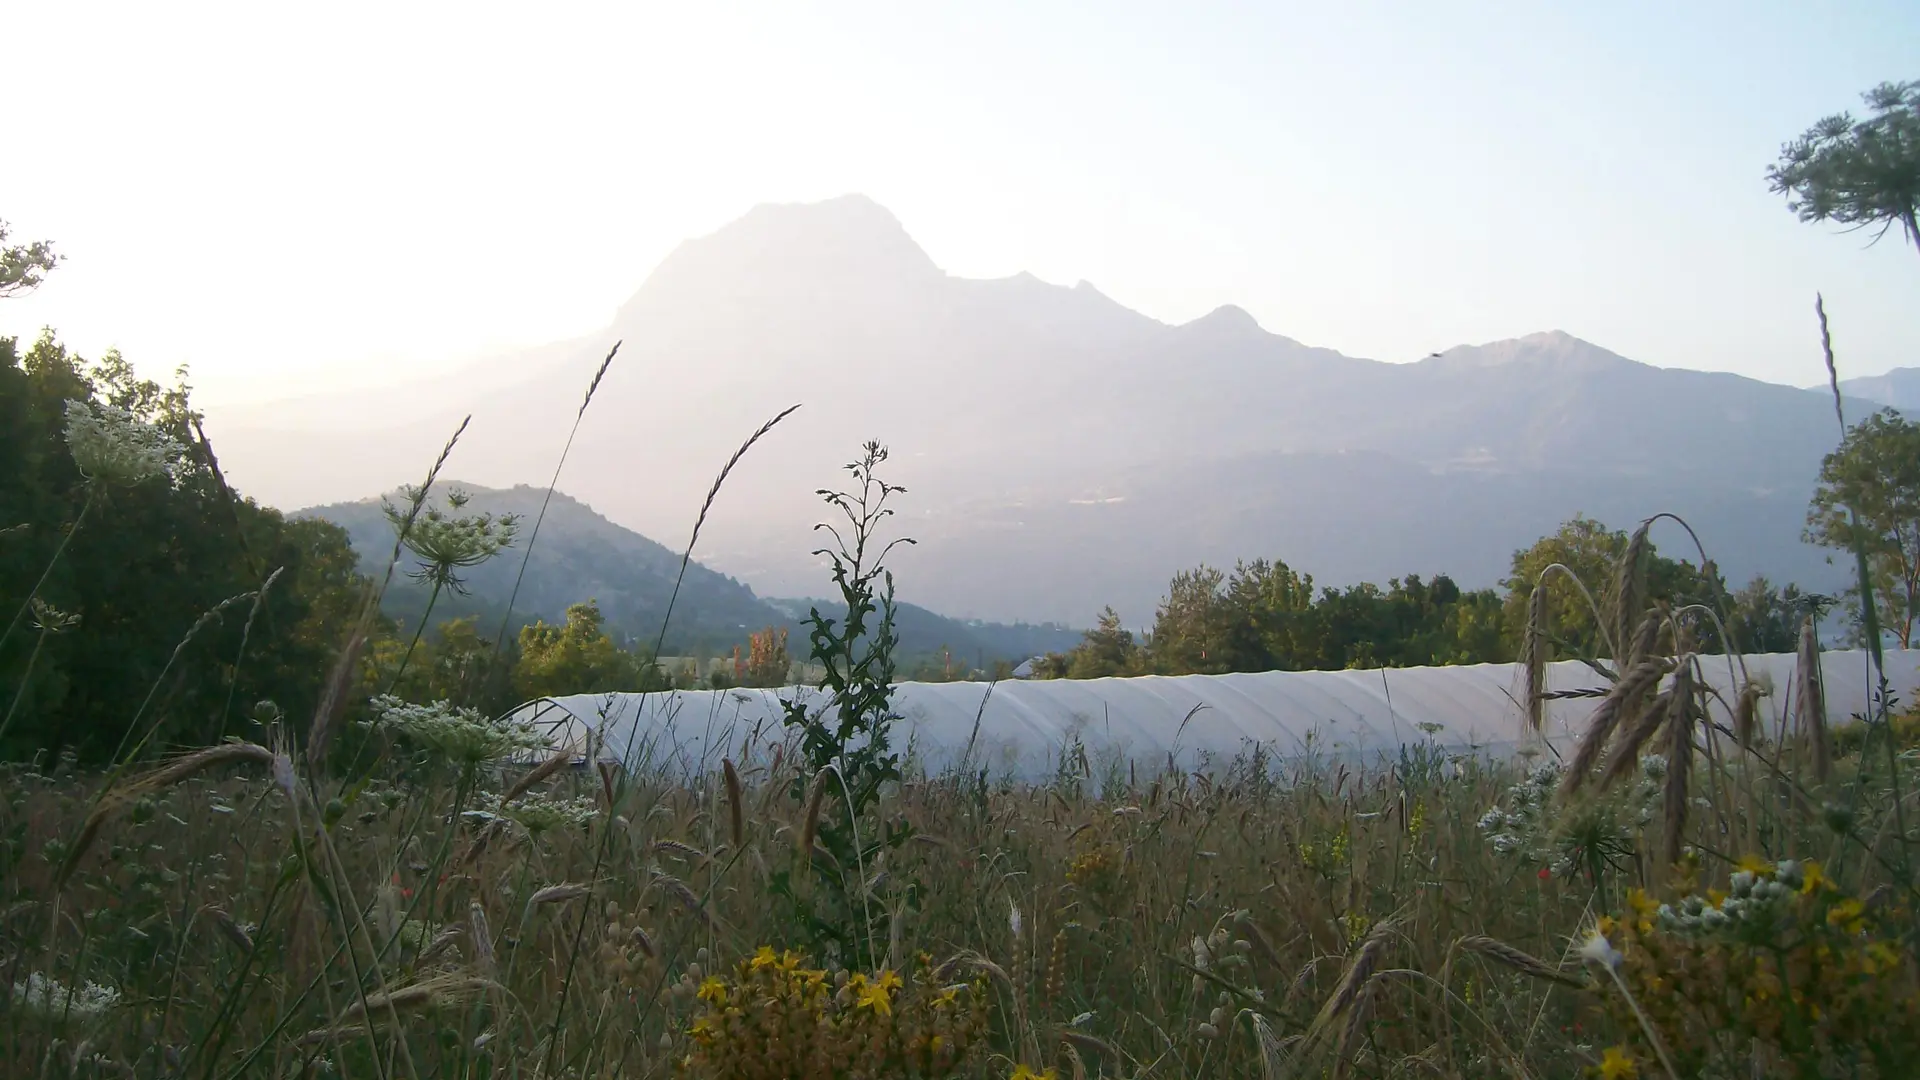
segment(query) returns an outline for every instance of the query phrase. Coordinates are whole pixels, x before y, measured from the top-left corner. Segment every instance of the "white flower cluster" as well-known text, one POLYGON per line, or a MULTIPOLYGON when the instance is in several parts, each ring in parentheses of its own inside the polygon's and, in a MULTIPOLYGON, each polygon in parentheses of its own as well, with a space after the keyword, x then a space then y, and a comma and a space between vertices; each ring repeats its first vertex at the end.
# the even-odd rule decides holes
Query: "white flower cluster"
POLYGON ((66 437, 71 454, 84 476, 102 482, 129 485, 156 478, 173 479, 177 465, 187 452, 176 439, 124 409, 105 403, 92 403, 69 399, 66 403, 66 437))
POLYGON ((1795 860, 1784 860, 1769 870, 1759 873, 1743 869, 1731 875, 1727 897, 1717 903, 1697 895, 1686 896, 1677 906, 1663 903, 1654 915, 1662 931, 1689 936, 1723 933, 1770 935, 1787 914, 1786 906, 1803 882, 1802 869, 1795 860))
POLYGON ((1554 803, 1563 772, 1556 763, 1539 764, 1522 781, 1509 788, 1502 802, 1485 812, 1476 824, 1497 854, 1515 856, 1549 867, 1555 875, 1570 872, 1576 866, 1566 842, 1577 835, 1589 839, 1599 830, 1627 848, 1633 844, 1633 827, 1646 827, 1654 818, 1661 799, 1661 781, 1666 772, 1667 760, 1659 754, 1642 755, 1637 782, 1617 787, 1573 814, 1561 813, 1554 803))
POLYGON ((381 695, 370 702, 380 725, 390 729, 415 745, 451 762, 474 765, 499 759, 512 753, 547 746, 547 741, 529 726, 506 718, 488 718, 477 710, 455 706, 445 700, 425 705, 407 702, 393 695, 381 695))
POLYGON ((1505 855, 1520 853, 1538 861, 1553 862, 1554 857, 1547 845, 1552 799, 1560 781, 1561 771, 1555 764, 1539 765, 1520 782, 1510 787, 1502 804, 1489 809, 1478 821, 1478 826, 1498 854, 1505 855))
POLYGON ((29 974, 26 980, 12 984, 13 1006, 26 1014, 49 1020, 65 1019, 83 1021, 99 1018, 119 1003, 120 995, 117 989, 91 982, 76 991, 57 980, 37 971, 29 974))
POLYGON ((530 832, 537 834, 564 827, 581 827, 592 821, 600 813, 595 797, 585 796, 569 799, 533 794, 524 795, 509 803, 503 803, 498 793, 488 793, 480 797, 481 809, 467 813, 470 818, 485 820, 503 818, 519 824, 530 832))

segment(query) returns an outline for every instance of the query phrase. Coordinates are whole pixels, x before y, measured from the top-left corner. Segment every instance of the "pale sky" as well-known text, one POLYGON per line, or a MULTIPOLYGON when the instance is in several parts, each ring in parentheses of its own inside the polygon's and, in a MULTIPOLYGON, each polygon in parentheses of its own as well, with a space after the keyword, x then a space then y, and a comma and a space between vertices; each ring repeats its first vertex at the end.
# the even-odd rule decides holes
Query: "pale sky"
POLYGON ((30 336, 45 323, 91 356, 111 344, 156 378, 187 362, 203 404, 395 381, 504 346, 552 341, 596 331, 678 241, 718 228, 756 204, 864 192, 891 209, 940 266, 962 276, 1087 280, 1122 303, 1174 323, 1235 302, 1273 331, 1358 356, 1407 361, 1443 348, 1560 328, 1636 359, 1808 385, 1822 380, 1810 307, 1824 289, 1844 375, 1920 364, 1920 255, 1895 232, 1869 251, 1863 237, 1798 223, 1763 179, 1781 144, 1879 81, 1920 78, 1920 4, 1120 4, 404 4, 0 3, 9 74, 0 209, 19 239, 52 238, 69 260, 36 296, 0 304, 0 332, 30 336))

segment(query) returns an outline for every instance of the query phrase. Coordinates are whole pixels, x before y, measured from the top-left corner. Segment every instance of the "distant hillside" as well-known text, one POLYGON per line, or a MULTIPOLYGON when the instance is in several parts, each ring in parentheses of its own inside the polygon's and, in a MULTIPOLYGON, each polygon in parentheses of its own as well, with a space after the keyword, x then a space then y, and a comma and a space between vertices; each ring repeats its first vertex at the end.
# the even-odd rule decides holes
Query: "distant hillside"
MULTIPOLYGON (((951 619, 911 603, 897 602, 895 618, 903 656, 935 660, 945 651, 956 668, 974 667, 989 671, 994 660, 1018 661, 1051 652, 1063 652, 1081 643, 1084 632, 1059 624, 1005 623, 951 619)), ((766 601, 796 624, 815 605, 830 616, 835 602, 816 598, 774 598, 766 601)), ((805 650, 796 638, 796 652, 805 650)))
POLYGON ((1845 379, 1840 383, 1843 394, 1856 397, 1881 405, 1908 411, 1920 411, 1920 367, 1894 368, 1883 375, 1845 379))
MULTIPOLYGON (((627 643, 654 644, 681 556, 651 539, 611 522, 580 501, 556 491, 540 528, 516 604, 515 627, 537 619, 560 620, 569 604, 596 599, 611 633, 627 643)), ((694 562, 689 565, 667 637, 666 654, 724 654, 754 631, 769 626, 789 628, 796 658, 807 649, 799 623, 812 601, 767 601, 739 582, 694 562)), ((933 657, 947 649, 959 665, 989 667, 995 659, 1016 661, 1045 651, 1067 649, 1080 640, 1080 632, 1060 626, 1013 626, 956 620, 904 603, 898 617, 903 659, 933 657)), ((499 624, 545 491, 524 484, 505 490, 445 481, 435 502, 444 509, 444 493, 457 487, 472 498, 462 513, 519 514, 523 522, 516 546, 489 563, 464 573, 466 595, 441 594, 432 621, 478 614, 486 628, 499 624)), ((393 534, 378 497, 299 510, 294 516, 325 519, 347 529, 365 571, 380 573, 392 551, 393 534)), ((428 589, 404 577, 418 562, 404 554, 385 608, 412 626, 424 609, 428 589)))

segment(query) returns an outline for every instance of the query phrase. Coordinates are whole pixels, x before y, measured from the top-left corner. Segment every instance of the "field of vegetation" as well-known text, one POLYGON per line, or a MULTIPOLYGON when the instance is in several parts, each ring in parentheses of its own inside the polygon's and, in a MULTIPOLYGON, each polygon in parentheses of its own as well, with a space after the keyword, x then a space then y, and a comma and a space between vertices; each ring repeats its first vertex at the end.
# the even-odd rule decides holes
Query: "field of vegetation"
MULTIPOLYGON (((827 716, 791 708, 784 729, 693 776, 601 759, 594 744, 558 747, 501 716, 498 702, 581 686, 614 665, 641 682, 658 675, 641 655, 614 655, 592 612, 506 638, 469 622, 431 639, 382 619, 381 594, 403 572, 436 596, 540 526, 430 505, 446 453, 389 512, 396 536, 384 580, 362 578, 340 529, 287 519, 230 492, 186 394, 137 379, 118 356, 87 366, 46 335, 26 351, 0 338, 0 505, 25 523, 0 522, 0 702, 0 1075, 49 1078, 946 1077, 1869 1078, 1911 1077, 1920 1055, 1919 713, 1881 690, 1866 716, 1828 719, 1819 705, 1819 631, 1833 603, 1884 672, 1884 641, 1911 642, 1920 603, 1920 428, 1891 411, 1841 425, 1807 527, 1859 571, 1851 595, 1830 600, 1763 585, 1729 596, 1703 549, 1693 565, 1656 556, 1650 519, 1628 534, 1581 522, 1519 557, 1505 597, 1410 579, 1383 590, 1321 591, 1279 563, 1182 574, 1145 643, 1106 619, 1077 651, 1048 661, 1053 676, 1518 658, 1536 735, 1550 657, 1582 658, 1595 673, 1590 728, 1565 760, 1545 745, 1505 762, 1426 743, 1368 763, 1274 756, 1263 746, 1199 770, 1081 756, 1045 785, 1019 785, 973 767, 927 776, 895 746, 895 621, 884 448, 869 443, 828 505, 827 555, 838 599, 809 618, 804 660, 839 706, 827 716), (1756 646, 1799 653, 1794 693, 1751 680, 1727 697, 1706 686, 1702 665, 1756 646)), ((37 245, 0 251, 0 296, 54 265, 37 245)), ((753 432, 714 483, 686 551, 733 471, 786 413, 753 432)), ((767 637, 753 665, 787 672, 786 640, 767 637)))

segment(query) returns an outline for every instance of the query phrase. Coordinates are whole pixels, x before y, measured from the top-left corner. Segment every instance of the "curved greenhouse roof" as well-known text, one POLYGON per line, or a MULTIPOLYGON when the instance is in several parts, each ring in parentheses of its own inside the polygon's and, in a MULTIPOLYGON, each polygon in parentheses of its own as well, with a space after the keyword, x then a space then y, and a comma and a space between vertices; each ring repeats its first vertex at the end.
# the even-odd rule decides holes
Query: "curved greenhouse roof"
MULTIPOLYGON (((996 776, 1036 781, 1053 775, 1065 756, 1092 771, 1131 761, 1156 768, 1173 759, 1186 768, 1224 762, 1258 744, 1282 759, 1310 753, 1347 760, 1395 757, 1404 746, 1430 742, 1441 749, 1507 756, 1523 746, 1522 673, 1517 664, 976 683, 901 683, 894 688, 894 747, 930 774, 967 762, 996 776)), ((755 761, 782 740, 786 702, 801 702, 815 715, 832 703, 820 690, 797 688, 555 696, 527 702, 510 715, 542 727, 556 747, 597 745, 597 757, 639 769, 691 774, 717 768, 721 757, 755 761)), ((1760 706, 1770 732, 1781 731, 1798 692, 1791 653, 1701 660, 1707 680, 1730 704, 1747 676, 1772 689, 1760 706)), ((1828 713, 1836 722, 1869 709, 1868 661, 1863 651, 1832 651, 1821 655, 1828 713)), ((1595 697, 1564 697, 1547 703, 1547 738, 1564 754, 1598 703, 1595 697)), ((1548 665, 1549 691, 1595 690, 1607 683, 1583 662, 1566 661, 1548 665)), ((1898 699, 1911 702, 1920 677, 1920 651, 1887 653, 1887 676, 1898 699)))

